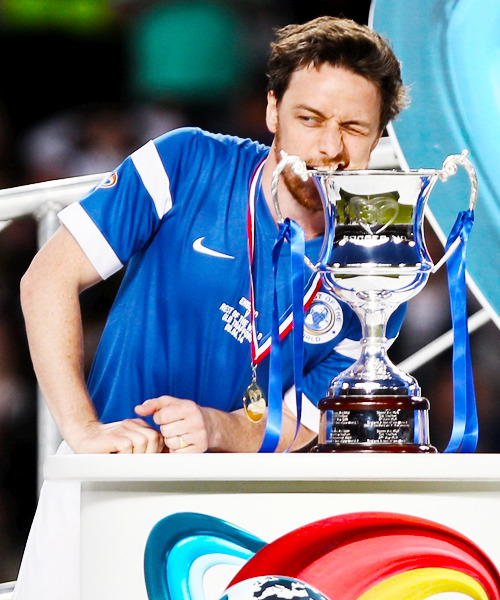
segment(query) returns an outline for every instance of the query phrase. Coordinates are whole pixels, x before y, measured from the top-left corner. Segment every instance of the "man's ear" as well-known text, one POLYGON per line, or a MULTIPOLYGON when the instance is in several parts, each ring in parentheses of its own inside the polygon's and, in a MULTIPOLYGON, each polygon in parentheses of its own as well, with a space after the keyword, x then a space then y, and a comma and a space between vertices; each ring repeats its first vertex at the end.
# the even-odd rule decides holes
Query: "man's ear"
POLYGON ((278 113, 277 100, 273 91, 269 91, 267 95, 266 121, 266 124, 269 130, 273 134, 275 134, 277 130, 278 118, 278 113))

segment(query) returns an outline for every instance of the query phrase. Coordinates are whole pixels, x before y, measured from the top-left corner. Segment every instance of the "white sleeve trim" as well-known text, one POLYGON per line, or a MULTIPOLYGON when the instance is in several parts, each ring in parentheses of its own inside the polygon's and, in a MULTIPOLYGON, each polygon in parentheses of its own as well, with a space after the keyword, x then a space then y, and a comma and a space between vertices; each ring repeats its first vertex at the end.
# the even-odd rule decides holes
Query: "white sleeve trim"
MULTIPOLYGON (((302 404, 301 423, 310 430, 316 433, 319 433, 319 425, 320 413, 318 408, 303 394, 302 397, 302 404)), ((295 386, 293 386, 284 394, 284 401, 287 406, 294 415, 297 416, 295 394, 295 386)))
POLYGON ((335 351, 349 358, 356 360, 360 357, 362 348, 361 343, 358 339, 358 341, 345 338, 340 343, 335 346, 335 351))
POLYGON ((131 158, 140 177, 146 189, 150 195, 154 203, 159 218, 162 219, 165 214, 172 208, 172 200, 170 190, 170 181, 156 147, 152 140, 131 154, 131 158))
POLYGON ((122 268, 123 265, 108 242, 89 215, 77 201, 69 205, 57 214, 61 223, 66 226, 78 243, 102 279, 106 279, 122 268))

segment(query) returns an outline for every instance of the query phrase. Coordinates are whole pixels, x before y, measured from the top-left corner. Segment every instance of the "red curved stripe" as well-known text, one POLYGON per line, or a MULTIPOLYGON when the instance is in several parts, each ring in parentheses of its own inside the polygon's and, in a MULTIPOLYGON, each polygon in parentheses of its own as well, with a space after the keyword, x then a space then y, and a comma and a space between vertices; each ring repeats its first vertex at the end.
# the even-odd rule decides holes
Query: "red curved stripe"
POLYGON ((427 567, 442 567, 458 570, 471 576, 482 585, 491 600, 500 600, 500 576, 494 564, 478 546, 458 532, 438 523, 416 517, 391 513, 366 512, 341 515, 315 522, 295 530, 266 546, 244 565, 230 585, 251 577, 273 574, 298 578, 316 587, 324 594, 337 600, 354 600, 377 583, 390 576, 413 569, 427 567))

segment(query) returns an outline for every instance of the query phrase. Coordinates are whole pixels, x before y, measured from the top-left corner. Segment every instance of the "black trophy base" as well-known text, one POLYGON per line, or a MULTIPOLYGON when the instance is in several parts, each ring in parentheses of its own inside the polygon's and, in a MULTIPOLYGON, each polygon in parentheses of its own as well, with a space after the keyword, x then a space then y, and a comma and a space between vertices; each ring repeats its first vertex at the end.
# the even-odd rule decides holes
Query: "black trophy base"
POLYGON ((361 443, 359 444, 318 444, 311 449, 310 452, 317 453, 403 453, 437 453, 437 449, 430 445, 378 443, 377 444, 361 443))
POLYGON ((436 448, 430 445, 428 419, 429 403, 427 399, 422 397, 390 396, 334 396, 324 398, 319 402, 320 418, 320 428, 317 445, 310 450, 314 452, 401 453, 437 453, 436 448))

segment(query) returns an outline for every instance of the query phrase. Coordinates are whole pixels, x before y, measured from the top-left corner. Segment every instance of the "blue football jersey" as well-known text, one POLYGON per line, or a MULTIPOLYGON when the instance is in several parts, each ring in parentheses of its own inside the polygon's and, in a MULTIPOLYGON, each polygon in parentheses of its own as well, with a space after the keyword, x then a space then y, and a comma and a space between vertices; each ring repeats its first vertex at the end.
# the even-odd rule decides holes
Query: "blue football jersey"
MULTIPOLYGON (((269 347, 273 296, 272 252, 277 230, 258 181, 254 197, 250 199, 250 184, 270 149, 251 140, 204 132, 193 127, 170 132, 140 148, 124 161, 109 178, 80 201, 67 207, 59 215, 103 279, 126 265, 125 274, 105 327, 87 384, 101 421, 106 422, 135 417, 134 407, 147 399, 167 394, 196 401, 199 405, 230 411, 241 408, 243 395, 251 379, 250 263, 249 258, 248 201, 254 202, 255 249, 252 270, 254 280, 257 340, 264 357, 256 370, 260 386, 268 389, 268 358, 264 350, 269 347)), ((323 397, 331 379, 359 355, 360 324, 350 308, 319 289, 319 276, 305 267, 305 297, 304 424, 317 430, 317 402, 323 397)), ((279 262, 277 287, 282 329, 286 332, 291 324, 290 245, 284 244, 279 262)), ((282 345, 284 395, 293 385, 293 352, 291 336, 285 335, 282 345)), ((320 238, 306 242, 306 254, 315 262, 323 242, 320 238)), ((402 309, 392 318, 389 336, 397 334, 402 318, 402 309)))

